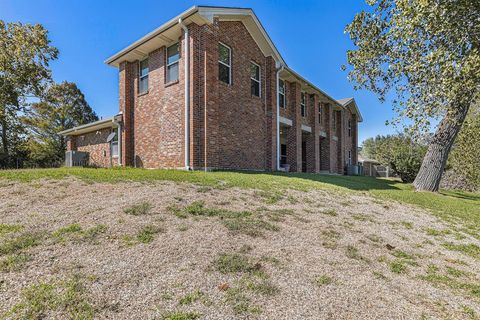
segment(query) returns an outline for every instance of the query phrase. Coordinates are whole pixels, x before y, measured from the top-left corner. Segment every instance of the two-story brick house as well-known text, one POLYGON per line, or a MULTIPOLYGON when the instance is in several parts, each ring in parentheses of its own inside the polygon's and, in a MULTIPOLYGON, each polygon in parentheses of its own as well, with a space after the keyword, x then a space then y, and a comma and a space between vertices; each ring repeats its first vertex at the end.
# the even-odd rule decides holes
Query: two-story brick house
POLYGON ((88 152, 90 165, 105 166, 118 165, 151 168, 179 168, 199 170, 220 169, 239 169, 273 171, 288 168, 292 171, 343 173, 346 164, 357 164, 358 122, 363 119, 353 98, 340 100, 334 99, 288 67, 258 19, 251 9, 197 6, 189 9, 106 60, 107 64, 119 69, 119 115, 62 132, 67 138, 67 149, 88 152))

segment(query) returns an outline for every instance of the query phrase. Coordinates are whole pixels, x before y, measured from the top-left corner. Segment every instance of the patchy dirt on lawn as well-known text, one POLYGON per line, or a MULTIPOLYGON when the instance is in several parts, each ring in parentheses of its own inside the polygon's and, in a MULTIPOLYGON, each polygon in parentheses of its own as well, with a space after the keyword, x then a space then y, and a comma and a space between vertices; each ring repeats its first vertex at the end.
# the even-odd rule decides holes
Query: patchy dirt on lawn
POLYGON ((0 186, 0 318, 91 319, 449 319, 472 319, 480 315, 480 242, 422 210, 400 204, 380 201, 361 193, 341 194, 318 191, 304 192, 290 191, 282 193, 237 189, 216 189, 188 184, 162 183, 135 183, 101 184, 70 179, 27 183, 2 182, 0 186))

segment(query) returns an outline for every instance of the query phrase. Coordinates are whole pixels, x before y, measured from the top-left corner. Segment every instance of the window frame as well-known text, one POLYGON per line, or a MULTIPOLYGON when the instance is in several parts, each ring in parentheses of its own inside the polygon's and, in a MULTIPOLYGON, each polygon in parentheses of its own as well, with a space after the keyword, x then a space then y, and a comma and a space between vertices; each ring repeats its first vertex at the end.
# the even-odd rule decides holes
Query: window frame
POLYGON ((306 99, 306 93, 305 91, 301 91, 301 100, 300 100, 301 116, 304 118, 308 117, 307 116, 306 99))
POLYGON ((318 102, 318 123, 321 124, 322 124, 322 110, 323 104, 320 102, 318 102))
POLYGON ((220 54, 219 56, 218 63, 220 63, 225 66, 228 67, 229 73, 229 82, 227 83, 220 79, 220 77, 217 79, 222 82, 223 82, 228 85, 232 85, 232 51, 231 47, 222 42, 219 41, 218 44, 222 46, 223 46, 229 50, 229 65, 220 60, 220 54))
POLYGON ((348 165, 352 165, 352 151, 350 150, 348 150, 348 165))
POLYGON ((257 97, 262 97, 262 93, 261 79, 262 74, 261 73, 261 66, 253 61, 250 61, 251 65, 254 65, 259 68, 258 69, 259 73, 258 71, 259 78, 258 80, 253 78, 250 76, 251 81, 254 81, 258 83, 258 90, 259 94, 258 96, 252 93, 251 91, 251 95, 257 97))
POLYGON ((113 128, 112 131, 112 133, 116 133, 115 134, 114 138, 110 141, 110 154, 112 158, 118 158, 119 156, 119 143, 118 130, 117 128, 113 128), (113 154, 114 146, 115 144, 116 146, 117 153, 115 154, 113 154))
POLYGON ((287 109, 286 96, 286 85, 284 80, 283 79, 279 79, 279 83, 278 94, 279 96, 276 98, 278 99, 283 102, 283 107, 279 102, 279 107, 285 109, 287 109), (283 94, 280 90, 280 89, 282 86, 283 90, 283 94), (282 97, 282 99, 280 100, 280 94, 282 97), (283 83, 283 86, 280 85, 283 83))
POLYGON ((149 57, 147 57, 139 61, 138 68, 139 75, 138 80, 139 78, 138 85, 138 94, 145 94, 149 92, 149 57), (147 74, 142 76, 142 63, 144 62, 147 61, 147 74), (147 80, 146 79, 147 84, 146 89, 145 91, 140 91, 141 85, 142 80, 146 78, 147 80))
POLYGON ((352 135, 352 124, 351 119, 348 119, 347 125, 348 127, 348 137, 351 137, 352 135))
POLYGON ((180 69, 179 62, 181 57, 180 56, 180 42, 177 42, 167 47, 165 47, 165 63, 166 67, 165 72, 166 72, 165 77, 165 82, 166 84, 173 83, 179 81, 179 77, 180 69), (178 54, 178 58, 175 62, 169 63, 168 62, 168 57, 169 59, 168 53, 168 49, 174 46, 177 45, 178 54), (178 64, 178 70, 177 79, 173 80, 170 80, 169 77, 169 69, 173 64, 178 64))

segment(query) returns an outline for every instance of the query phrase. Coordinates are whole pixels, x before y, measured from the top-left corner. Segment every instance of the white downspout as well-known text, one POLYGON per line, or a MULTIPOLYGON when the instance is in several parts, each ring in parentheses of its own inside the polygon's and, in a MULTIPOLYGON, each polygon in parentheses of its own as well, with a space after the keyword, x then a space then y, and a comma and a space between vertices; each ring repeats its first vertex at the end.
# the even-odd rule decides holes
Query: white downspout
POLYGON ((279 96, 279 75, 282 70, 283 70, 283 66, 282 66, 276 70, 276 101, 277 101, 276 108, 276 142, 277 140, 276 149, 277 156, 276 159, 276 167, 277 171, 280 171, 280 147, 281 149, 280 142, 280 102, 278 98, 279 96))
POLYGON ((189 31, 187 27, 183 23, 182 18, 179 18, 178 22, 184 31, 184 45, 185 49, 184 51, 185 57, 184 57, 185 91, 185 127, 185 160, 185 170, 191 170, 190 163, 190 96, 189 92, 190 82, 190 73, 189 71, 190 67, 189 44, 189 31))

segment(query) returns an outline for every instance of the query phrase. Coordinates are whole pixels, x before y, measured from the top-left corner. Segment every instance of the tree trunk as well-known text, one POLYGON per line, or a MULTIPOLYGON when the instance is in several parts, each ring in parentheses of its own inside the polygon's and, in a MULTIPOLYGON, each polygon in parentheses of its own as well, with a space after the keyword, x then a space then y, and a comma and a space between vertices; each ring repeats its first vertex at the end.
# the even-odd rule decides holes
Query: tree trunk
POLYGON ((456 108, 452 113, 447 113, 440 123, 438 128, 433 137, 423 161, 420 169, 413 183, 413 185, 417 191, 425 191, 438 192, 441 179, 450 151, 455 139, 463 124, 469 109, 470 105, 466 105, 456 108))

